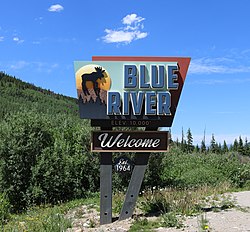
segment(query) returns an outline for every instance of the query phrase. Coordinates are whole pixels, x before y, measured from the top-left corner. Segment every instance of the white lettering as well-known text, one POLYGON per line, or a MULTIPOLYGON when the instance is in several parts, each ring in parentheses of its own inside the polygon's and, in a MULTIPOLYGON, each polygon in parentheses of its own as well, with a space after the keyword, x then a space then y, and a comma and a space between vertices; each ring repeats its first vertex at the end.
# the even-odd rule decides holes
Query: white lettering
POLYGON ((115 138, 113 142, 112 143, 113 136, 110 136, 110 138, 106 143, 105 145, 105 142, 108 136, 108 133, 105 133, 101 134, 98 138, 100 142, 101 140, 101 146, 102 148, 106 147, 110 148, 114 146, 117 141, 122 135, 124 133, 121 133, 115 138), (103 137, 105 138, 102 138, 103 137))
POLYGON ((160 146, 161 140, 158 138, 137 138, 139 139, 131 138, 130 134, 125 136, 124 133, 119 133, 119 134, 115 136, 113 135, 109 135, 109 133, 103 133, 98 136, 98 140, 101 142, 100 144, 102 148, 108 147, 109 148, 115 147, 120 148, 134 148, 132 147, 139 148, 156 148, 160 146))

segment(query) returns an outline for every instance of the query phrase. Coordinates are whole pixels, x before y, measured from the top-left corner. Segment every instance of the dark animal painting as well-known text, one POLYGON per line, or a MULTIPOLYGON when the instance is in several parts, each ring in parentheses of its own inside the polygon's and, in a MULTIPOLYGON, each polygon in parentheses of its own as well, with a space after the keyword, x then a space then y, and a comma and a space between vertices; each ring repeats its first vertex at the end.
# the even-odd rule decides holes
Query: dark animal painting
POLYGON ((82 77, 82 90, 85 96, 90 94, 87 88, 86 83, 87 81, 91 81, 93 84, 93 88, 95 92, 96 96, 99 96, 100 92, 100 87, 99 89, 97 80, 100 79, 105 78, 104 75, 105 70, 102 70, 102 67, 95 67, 95 69, 96 71, 89 74, 84 74, 80 77, 82 77))

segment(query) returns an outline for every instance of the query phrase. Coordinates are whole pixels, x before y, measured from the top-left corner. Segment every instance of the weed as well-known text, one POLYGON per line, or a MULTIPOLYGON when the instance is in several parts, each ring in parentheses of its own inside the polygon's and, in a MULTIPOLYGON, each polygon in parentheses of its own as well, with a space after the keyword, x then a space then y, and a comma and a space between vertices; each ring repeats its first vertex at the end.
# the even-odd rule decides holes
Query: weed
POLYGON ((170 211, 170 203, 169 203, 167 198, 165 197, 164 196, 162 192, 156 191, 158 192, 148 192, 144 194, 144 199, 141 203, 141 207, 143 211, 147 214, 151 214, 166 213, 170 211))
POLYGON ((89 228, 94 228, 96 225, 95 221, 91 219, 90 218, 89 224, 89 228))
POLYGON ((167 227, 174 227, 179 228, 183 227, 183 225, 177 217, 177 216, 174 212, 170 212, 170 213, 163 214, 162 217, 162 226, 167 227))
POLYGON ((120 213, 120 212, 122 208, 125 197, 124 193, 117 192, 114 196, 113 199, 114 204, 112 205, 114 205, 113 210, 113 212, 117 214, 120 213))
POLYGON ((141 231, 145 232, 149 232, 153 231, 154 228, 157 228, 161 226, 161 223, 157 221, 150 221, 146 218, 137 218, 134 222, 132 226, 130 227, 129 232, 137 232, 141 231))
POLYGON ((206 232, 210 231, 209 228, 209 222, 207 218, 206 219, 206 214, 204 213, 205 214, 201 214, 199 218, 198 216, 198 220, 199 230, 201 232, 206 232))

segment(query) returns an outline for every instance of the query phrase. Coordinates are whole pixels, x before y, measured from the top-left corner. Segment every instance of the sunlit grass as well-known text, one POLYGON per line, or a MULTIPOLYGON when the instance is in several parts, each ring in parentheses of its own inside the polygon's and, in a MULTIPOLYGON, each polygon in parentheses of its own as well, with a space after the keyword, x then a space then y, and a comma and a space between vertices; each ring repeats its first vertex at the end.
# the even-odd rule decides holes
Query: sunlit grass
POLYGON ((66 231, 67 228, 71 228, 72 220, 66 217, 65 218, 66 213, 70 210, 78 207, 82 205, 99 205, 99 197, 97 193, 96 195, 85 199, 80 199, 72 201, 58 205, 53 206, 49 205, 38 206, 31 208, 22 214, 12 214, 8 223, 3 226, 3 231, 18 232, 24 232, 28 231, 37 232, 43 231, 54 232, 59 232, 66 231))

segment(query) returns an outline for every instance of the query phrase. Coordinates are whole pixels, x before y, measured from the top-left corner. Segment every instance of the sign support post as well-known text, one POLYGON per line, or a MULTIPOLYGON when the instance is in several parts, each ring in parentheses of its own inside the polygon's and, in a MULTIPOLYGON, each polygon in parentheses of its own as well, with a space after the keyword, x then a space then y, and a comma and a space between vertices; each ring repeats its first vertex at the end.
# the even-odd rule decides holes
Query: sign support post
MULTIPOLYGON (((112 152, 105 153, 101 152, 100 155, 100 224, 107 224, 112 223, 112 152)), ((108 128, 101 128, 101 130, 112 130, 112 127, 108 128)))
MULTIPOLYGON (((135 164, 129 184, 125 199, 119 218, 119 220, 124 220, 131 217, 133 213, 135 206, 139 193, 144 176, 147 166, 150 154, 151 153, 147 153, 137 152, 135 156, 135 164)), ((146 128, 145 132, 146 131, 150 131, 155 130, 157 131, 157 128, 146 128)))

